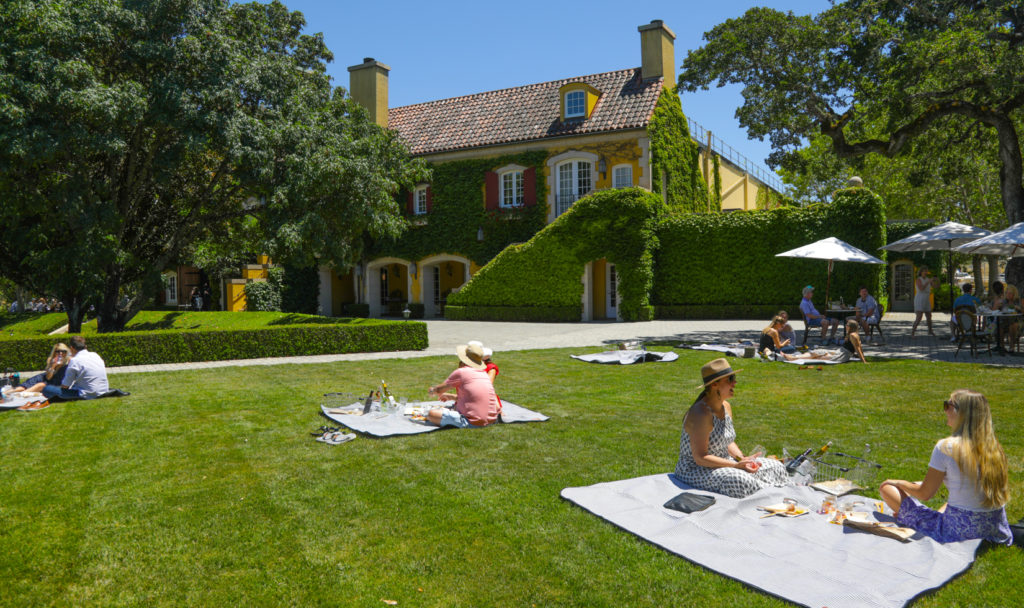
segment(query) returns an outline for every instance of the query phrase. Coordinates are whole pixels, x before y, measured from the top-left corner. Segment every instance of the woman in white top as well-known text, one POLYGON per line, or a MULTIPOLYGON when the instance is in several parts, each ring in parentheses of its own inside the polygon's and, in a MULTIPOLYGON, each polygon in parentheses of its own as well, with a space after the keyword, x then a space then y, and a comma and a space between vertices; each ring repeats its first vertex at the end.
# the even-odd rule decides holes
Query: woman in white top
POLYGON ((922 316, 926 316, 929 335, 935 336, 932 326, 932 308, 930 296, 933 288, 938 287, 939 283, 938 279, 931 276, 927 266, 923 266, 919 269, 915 284, 916 291, 914 299, 915 320, 912 328, 911 337, 913 338, 915 334, 917 326, 921 322, 922 316))
POLYGON ((944 404, 947 424, 953 431, 951 436, 941 440, 934 447, 924 481, 885 480, 879 490, 886 503, 896 514, 898 523, 916 530, 941 542, 952 542, 979 538, 1000 544, 1011 545, 1013 539, 1005 511, 1005 505, 1009 499, 1007 459, 994 433, 988 401, 982 394, 966 389, 955 390, 944 404), (948 502, 937 511, 920 504, 932 498, 944 483, 948 490, 948 502))

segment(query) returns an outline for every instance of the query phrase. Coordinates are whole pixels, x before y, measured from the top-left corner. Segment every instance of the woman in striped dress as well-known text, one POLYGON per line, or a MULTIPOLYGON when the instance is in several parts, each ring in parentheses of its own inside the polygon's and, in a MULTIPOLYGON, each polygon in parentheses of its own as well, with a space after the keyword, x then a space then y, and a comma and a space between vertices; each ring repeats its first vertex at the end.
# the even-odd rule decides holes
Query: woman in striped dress
POLYGON ((736 374, 725 359, 721 357, 701 367, 703 390, 684 418, 679 457, 675 472, 677 478, 695 488, 719 493, 738 498, 747 496, 764 487, 791 485, 790 479, 782 462, 757 455, 745 456, 735 442, 736 433, 733 425, 731 404, 726 400, 733 396, 736 383, 736 374))

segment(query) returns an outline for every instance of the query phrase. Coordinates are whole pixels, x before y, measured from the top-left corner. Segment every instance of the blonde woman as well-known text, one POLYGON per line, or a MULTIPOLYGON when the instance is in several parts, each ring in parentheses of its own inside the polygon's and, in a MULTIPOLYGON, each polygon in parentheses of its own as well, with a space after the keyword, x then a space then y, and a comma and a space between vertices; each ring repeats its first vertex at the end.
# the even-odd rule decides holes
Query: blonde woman
POLYGON ((929 335, 935 336, 932 325, 932 308, 930 296, 931 290, 939 285, 939 280, 931 276, 927 266, 923 266, 919 269, 915 284, 916 291, 914 301, 915 320, 912 327, 911 338, 915 336, 916 329, 924 315, 926 317, 928 330, 929 335))
POLYGON ((886 480, 879 489, 883 499, 896 514, 898 523, 912 528, 941 542, 952 542, 979 538, 999 544, 1012 545, 1012 536, 1004 506, 1009 501, 1007 459, 994 433, 988 401, 981 393, 965 389, 955 390, 944 404, 947 425, 953 430, 952 435, 939 441, 934 448, 924 481, 886 480), (936 512, 920 503, 932 498, 944 483, 949 493, 949 501, 936 512))
POLYGON ((46 361, 44 372, 29 378, 18 387, 14 387, 14 391, 26 391, 41 392, 44 387, 48 385, 60 386, 64 378, 67 365, 70 359, 68 346, 62 343, 57 343, 52 349, 50 355, 46 361))

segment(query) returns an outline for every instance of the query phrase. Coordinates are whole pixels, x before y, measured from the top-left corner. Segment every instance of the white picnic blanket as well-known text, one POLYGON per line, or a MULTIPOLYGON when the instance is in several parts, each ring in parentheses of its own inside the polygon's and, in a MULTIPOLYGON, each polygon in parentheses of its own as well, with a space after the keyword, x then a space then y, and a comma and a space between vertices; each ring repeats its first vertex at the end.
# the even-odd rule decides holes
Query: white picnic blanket
MULTIPOLYGON (((787 363, 801 365, 830 365, 844 363, 843 361, 834 361, 827 359, 801 358, 789 360, 784 357, 779 353, 773 353, 771 360, 787 363)), ((838 354, 839 350, 828 350, 827 352, 833 356, 838 354)), ((852 362, 854 359, 850 359, 852 362)))
POLYGON ((13 397, 7 400, 0 402, 0 410, 5 410, 16 409, 30 403, 47 400, 42 396, 37 396, 35 397, 30 397, 26 398, 22 397, 13 397))
POLYGON ((572 358, 587 362, 597 363, 618 364, 624 365, 651 361, 652 362, 670 362, 678 359, 678 354, 671 351, 663 352, 628 349, 622 350, 613 350, 594 354, 582 355, 570 355, 572 358))
POLYGON ((561 496, 605 520, 664 549, 717 572, 774 595, 805 606, 834 608, 874 606, 897 608, 927 590, 940 587, 972 565, 980 540, 943 544, 918 534, 906 543, 829 523, 826 516, 813 513, 825 495, 806 486, 764 489, 742 500, 715 494, 716 503, 703 511, 687 514, 663 508, 663 504, 676 495, 691 488, 668 474, 660 474, 561 490, 561 496), (777 504, 789 496, 813 512, 792 519, 776 516, 761 519, 764 514, 757 507, 777 504))
MULTIPOLYGON (((321 405, 322 411, 326 417, 345 426, 354 431, 379 437, 425 433, 439 430, 439 427, 424 421, 417 421, 399 412, 387 414, 373 411, 362 415, 363 405, 358 402, 338 408, 321 405)), ((502 408, 501 422, 508 423, 547 421, 549 417, 502 399, 502 408)), ((410 402, 406 406, 417 407, 443 407, 451 404, 438 401, 410 402)))
MULTIPOLYGON (((727 344, 710 344, 705 343, 698 345, 680 345, 679 348, 687 348, 697 350, 720 352, 733 356, 743 358, 745 354, 745 349, 749 347, 756 348, 757 344, 751 343, 727 344)), ((760 355, 755 351, 753 358, 759 359, 760 355)))

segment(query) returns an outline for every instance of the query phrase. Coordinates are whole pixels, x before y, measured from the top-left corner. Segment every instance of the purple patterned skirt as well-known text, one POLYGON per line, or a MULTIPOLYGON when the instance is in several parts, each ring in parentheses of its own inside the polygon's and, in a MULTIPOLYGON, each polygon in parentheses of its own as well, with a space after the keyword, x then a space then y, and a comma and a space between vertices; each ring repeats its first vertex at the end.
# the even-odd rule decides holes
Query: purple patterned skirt
POLYGON ((972 511, 948 505, 944 512, 939 512, 921 504, 917 499, 908 496, 902 501, 896 522, 902 526, 909 527, 940 542, 954 542, 980 538, 997 544, 1012 545, 1013 538, 1004 508, 988 511, 972 511))

